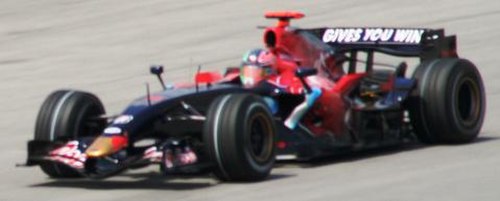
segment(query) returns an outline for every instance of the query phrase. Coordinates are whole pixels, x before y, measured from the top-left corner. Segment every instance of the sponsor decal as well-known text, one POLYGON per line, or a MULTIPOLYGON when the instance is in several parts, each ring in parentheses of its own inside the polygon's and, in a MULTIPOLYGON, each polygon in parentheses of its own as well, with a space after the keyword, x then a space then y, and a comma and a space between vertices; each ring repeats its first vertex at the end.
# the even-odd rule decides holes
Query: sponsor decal
POLYGON ((323 42, 328 43, 374 43, 397 44, 419 44, 421 40, 421 37, 425 30, 421 29, 389 28, 329 28, 324 31, 322 38, 323 42))
POLYGON ((338 28, 334 29, 328 29, 324 32, 323 39, 324 42, 348 42, 346 43, 353 42, 358 42, 362 37, 363 29, 359 28, 338 28))
POLYGON ((84 164, 87 158, 86 154, 82 152, 79 148, 79 142, 77 141, 69 141, 68 143, 61 147, 54 150, 49 153, 49 158, 50 160, 58 162, 63 163, 73 168, 78 169, 82 169, 84 168, 84 164))
POLYGON ((122 133, 122 129, 117 127, 108 127, 104 130, 104 134, 120 134, 122 133))
POLYGON ((119 116, 113 120, 113 124, 126 124, 132 121, 133 120, 133 116, 131 115, 121 115, 119 116))
POLYGON ((160 163, 162 160, 163 156, 163 152, 156 147, 157 146, 153 146, 145 150, 143 157, 143 159, 146 159, 153 163, 160 163))

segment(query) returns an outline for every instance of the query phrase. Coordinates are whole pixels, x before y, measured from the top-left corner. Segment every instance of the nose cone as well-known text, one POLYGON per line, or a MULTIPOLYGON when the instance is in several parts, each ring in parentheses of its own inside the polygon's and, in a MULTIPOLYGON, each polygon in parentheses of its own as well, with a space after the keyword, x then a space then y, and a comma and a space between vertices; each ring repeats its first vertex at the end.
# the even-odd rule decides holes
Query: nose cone
POLYGON ((94 140, 94 141, 86 151, 85 154, 86 154, 88 158, 97 158, 107 156, 115 153, 126 147, 128 143, 128 141, 127 137, 119 135, 114 135, 116 136, 100 136, 94 140))

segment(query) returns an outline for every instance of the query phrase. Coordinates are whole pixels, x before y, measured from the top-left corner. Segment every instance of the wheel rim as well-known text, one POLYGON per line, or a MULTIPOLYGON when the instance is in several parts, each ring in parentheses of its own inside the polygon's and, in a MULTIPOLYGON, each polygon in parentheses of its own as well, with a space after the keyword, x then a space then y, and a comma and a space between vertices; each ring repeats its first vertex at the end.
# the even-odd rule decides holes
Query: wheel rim
POLYGON ((259 112, 254 114, 249 120, 250 131, 249 136, 249 151, 252 157, 256 159, 257 162, 266 162, 272 154, 273 131, 271 123, 265 115, 265 114, 259 112))
POLYGON ((456 106, 455 110, 459 113, 459 117, 466 126, 470 126, 474 124, 478 119, 481 112, 481 96, 480 89, 477 83, 471 78, 466 78, 459 83, 457 97, 455 98, 456 102, 456 106))

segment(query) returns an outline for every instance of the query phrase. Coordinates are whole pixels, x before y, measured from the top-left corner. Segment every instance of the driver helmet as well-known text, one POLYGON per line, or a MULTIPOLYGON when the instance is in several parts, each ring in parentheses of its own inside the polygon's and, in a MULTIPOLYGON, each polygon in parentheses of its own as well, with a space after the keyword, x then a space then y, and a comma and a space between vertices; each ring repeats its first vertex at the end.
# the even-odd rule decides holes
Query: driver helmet
POLYGON ((243 57, 242 62, 240 69, 240 77, 242 84, 246 87, 251 87, 275 73, 273 66, 276 60, 276 58, 272 53, 267 50, 261 49, 252 49, 246 53, 243 57))

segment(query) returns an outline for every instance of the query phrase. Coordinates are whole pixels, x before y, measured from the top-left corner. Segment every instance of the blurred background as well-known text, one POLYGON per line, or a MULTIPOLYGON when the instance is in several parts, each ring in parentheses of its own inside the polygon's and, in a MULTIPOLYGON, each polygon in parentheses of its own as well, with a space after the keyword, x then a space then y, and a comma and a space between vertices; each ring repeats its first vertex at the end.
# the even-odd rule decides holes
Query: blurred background
POLYGON ((500 40, 500 1, 486 0, 473 1, 433 0, 383 0, 379 1, 359 0, 348 1, 330 0, 304 1, 254 0, 227 1, 223 0, 198 0, 194 1, 156 0, 133 1, 115 0, 100 1, 96 0, 0 0, 0 200, 155 200, 372 200, 500 200, 500 167, 500 133, 497 118, 500 114, 500 73, 498 51, 500 40), (82 180, 70 181, 57 181, 49 179, 37 168, 14 168, 15 162, 24 162, 26 155, 26 142, 33 137, 34 123, 41 103, 50 92, 63 88, 78 89, 93 92, 102 99, 109 114, 118 114, 132 99, 145 94, 145 83, 149 82, 153 90, 161 90, 156 78, 148 74, 151 63, 165 65, 167 83, 190 82, 199 64, 206 70, 221 70, 228 66, 239 65, 243 53, 249 49, 262 46, 262 30, 255 28, 260 25, 274 25, 274 21, 263 19, 264 12, 271 10, 292 10, 304 12, 307 17, 291 22, 295 27, 310 28, 324 26, 374 26, 444 28, 448 34, 458 35, 458 55, 474 62, 481 71, 486 86, 488 109, 482 132, 477 142, 461 146, 415 146, 346 156, 309 164, 285 164, 273 171, 273 175, 268 181, 251 184, 221 184, 208 177, 172 179, 153 172, 157 169, 146 169, 103 181, 82 180))

